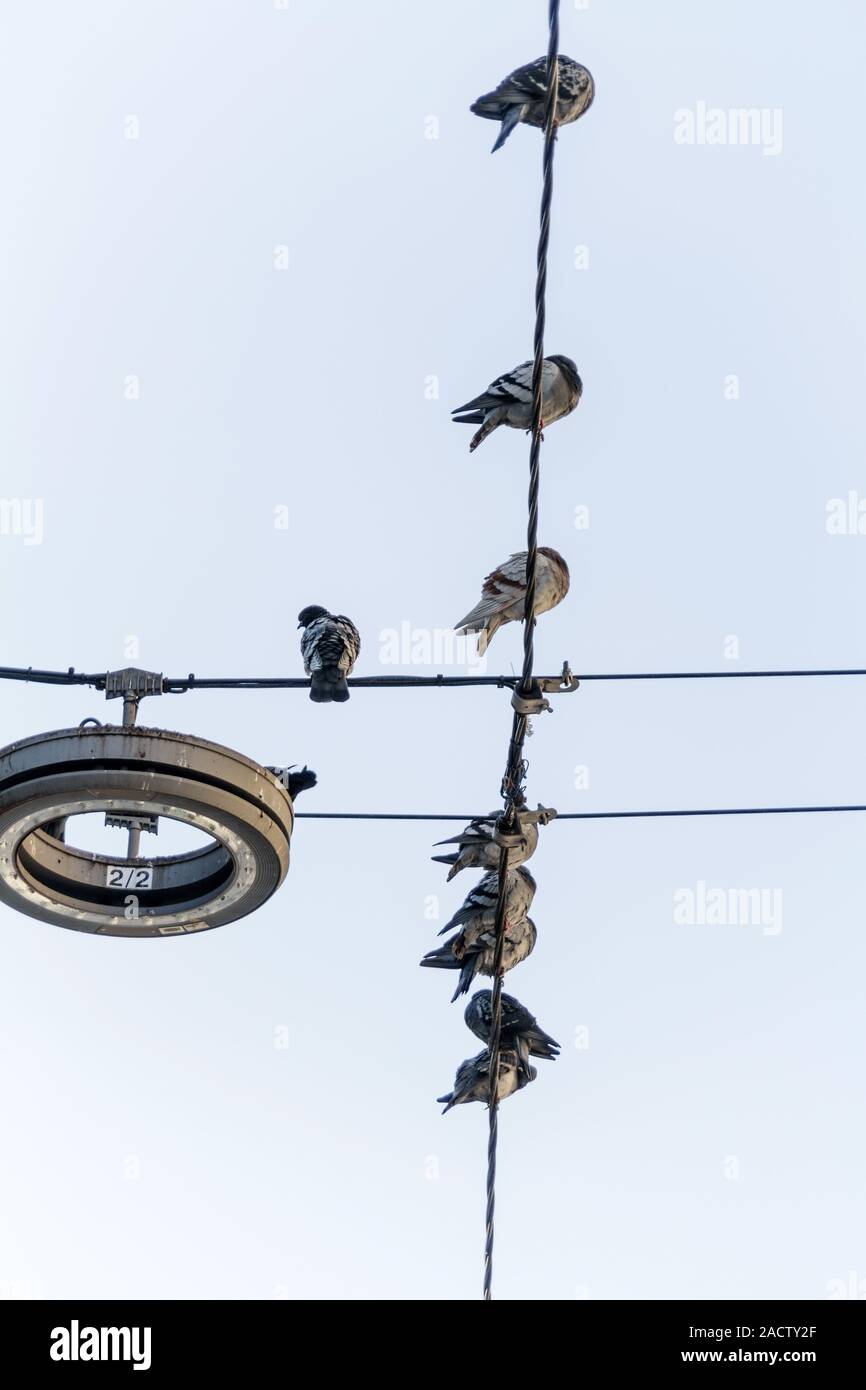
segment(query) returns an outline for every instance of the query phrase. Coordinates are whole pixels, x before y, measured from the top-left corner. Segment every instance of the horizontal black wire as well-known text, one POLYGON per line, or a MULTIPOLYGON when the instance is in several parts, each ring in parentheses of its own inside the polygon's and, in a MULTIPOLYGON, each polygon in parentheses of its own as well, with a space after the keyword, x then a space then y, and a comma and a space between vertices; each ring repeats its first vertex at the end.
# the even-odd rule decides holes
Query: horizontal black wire
MULTIPOLYGON (((866 668, 817 668, 813 669, 749 670, 613 673, 594 673, 577 676, 581 682, 604 681, 755 679, 866 676, 866 668)), ((521 675, 451 676, 438 674, 430 676, 407 675, 356 677, 349 678, 348 685, 354 688, 410 688, 487 686, 514 689, 522 679, 521 675)), ((164 693, 184 693, 196 689, 307 689, 310 683, 307 677, 200 678, 192 674, 181 678, 164 678, 164 693)), ((104 689, 108 673, 81 673, 70 667, 67 671, 49 671, 30 668, 0 667, 0 679, 57 685, 80 685, 104 689)), ((558 680, 558 676, 544 679, 558 680)))
MULTIPOLYGON (((518 675, 486 676, 447 676, 439 674, 431 676, 383 676, 350 678, 348 684, 357 688, 411 688, 417 686, 451 686, 484 685, 514 688, 522 678, 518 675)), ((310 677, 199 678, 192 674, 182 678, 163 677, 163 693, 183 693, 195 689, 309 689, 310 677)), ((104 690, 108 672, 83 673, 69 667, 67 671, 50 671, 31 668, 0 667, 0 679, 57 685, 82 685, 104 690)))
MULTIPOLYGON (((578 820, 754 815, 811 814, 855 812, 866 812, 866 804, 849 804, 845 805, 690 809, 581 812, 559 813, 554 821, 578 820)), ((454 821, 467 822, 479 818, 477 814, 401 813, 313 812, 296 812, 296 818, 386 821, 454 821)), ((485 818, 490 814, 483 813, 485 818)))
POLYGON ((790 677, 866 676, 866 668, 827 668, 823 669, 734 671, 639 673, 615 673, 580 675, 579 681, 619 681, 699 679, 756 679, 790 677))
MULTIPOLYGON (((354 688, 388 688, 490 686, 513 689, 522 680, 519 675, 478 677, 468 676, 447 676, 438 674, 433 676, 393 676, 349 677, 346 684, 354 688)), ((165 693, 185 693, 191 690, 204 689, 266 689, 270 688, 301 689, 309 688, 310 678, 253 678, 247 679, 190 677, 186 681, 165 678, 165 693)))

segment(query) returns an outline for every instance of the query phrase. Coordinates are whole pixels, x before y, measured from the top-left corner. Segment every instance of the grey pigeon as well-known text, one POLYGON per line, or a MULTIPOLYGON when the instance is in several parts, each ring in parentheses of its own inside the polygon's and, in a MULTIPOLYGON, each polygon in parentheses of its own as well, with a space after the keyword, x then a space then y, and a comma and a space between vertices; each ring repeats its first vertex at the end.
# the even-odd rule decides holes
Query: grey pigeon
MULTIPOLYGON (((500 425, 528 431, 532 428, 533 400, 532 388, 533 362, 527 361, 493 381, 484 392, 452 412, 453 423, 480 424, 469 445, 471 453, 500 425)), ((553 355, 544 359, 542 370, 542 428, 571 413, 579 403, 582 393, 582 382, 575 363, 567 356, 553 355)))
MULTIPOLYGON (((437 845, 457 845, 454 853, 432 856, 433 861, 451 865, 446 881, 450 881, 462 870, 468 868, 498 869, 500 858, 500 848, 493 838, 501 812, 494 811, 489 817, 473 819, 465 829, 457 835, 437 843, 437 845)), ((520 814, 521 843, 508 849, 507 867, 517 867, 534 854, 538 839, 538 823, 545 824, 557 814, 552 809, 539 806, 538 811, 533 813, 523 810, 520 814)))
MULTIPOLYGON (((502 121, 501 130, 491 152, 500 148, 518 123, 543 128, 545 124, 547 96, 547 57, 545 56, 515 70, 493 91, 479 98, 469 109, 478 116, 502 121)), ((556 127, 576 121, 589 107, 595 95, 594 80, 588 69, 561 53, 558 57, 558 90, 554 122, 556 127)))
MULTIPOLYGON (((461 907, 437 934, 442 935, 456 927, 476 931, 495 926, 499 889, 499 873, 495 870, 485 874, 466 897, 461 907)), ((506 870, 505 922, 516 922, 526 916, 536 891, 536 882, 528 869, 524 867, 506 870)))
POLYGON ((311 678, 310 699, 315 702, 346 702, 350 697, 346 679, 352 672, 360 650, 360 636, 353 622, 345 616, 331 614, 320 605, 311 605, 300 611, 298 626, 305 629, 300 642, 305 671, 311 678))
MULTIPOLYGON (((457 1070, 453 1091, 436 1099, 444 1105, 443 1114, 457 1105, 477 1101, 489 1105, 490 1099, 489 1075, 490 1067, 490 1052, 486 1049, 476 1056, 461 1063, 457 1070)), ((501 1101, 524 1087, 536 1078, 536 1071, 533 1067, 522 1068, 517 1052, 513 1050, 499 1050, 497 1100, 501 1101)))
MULTIPOLYGON (((525 604, 527 552, 517 552, 485 577, 482 587, 482 597, 476 605, 455 627, 456 632, 478 632, 478 655, 484 654, 498 628, 510 621, 523 621, 525 604)), ((537 551, 534 613, 536 617, 558 605, 569 592, 570 576, 566 561, 557 551, 541 545, 537 551)))
MULTIPOLYGON (((474 927, 470 925, 450 938, 439 948, 426 954, 419 964, 426 967, 460 970, 460 977, 451 1002, 467 992, 477 974, 492 976, 494 967, 496 940, 493 927, 474 927)), ((537 932, 534 922, 527 916, 505 926, 502 964, 503 974, 530 956, 537 939, 537 932)))
POLYGON ((296 770, 296 764, 288 767, 267 766, 266 770, 276 777, 288 791, 289 795, 293 801, 302 791, 310 789, 317 785, 316 773, 304 766, 300 771, 296 770))
MULTIPOLYGON (((517 1050, 523 1070, 529 1067, 529 1055, 550 1060, 555 1060, 561 1049, 558 1043, 538 1027, 535 1017, 513 996, 503 992, 501 996, 501 1018, 500 1047, 517 1050)), ((492 1007, 492 990, 485 989, 479 991, 473 996, 464 1013, 464 1019, 471 1032, 486 1044, 489 1044, 493 1024, 492 1007)))

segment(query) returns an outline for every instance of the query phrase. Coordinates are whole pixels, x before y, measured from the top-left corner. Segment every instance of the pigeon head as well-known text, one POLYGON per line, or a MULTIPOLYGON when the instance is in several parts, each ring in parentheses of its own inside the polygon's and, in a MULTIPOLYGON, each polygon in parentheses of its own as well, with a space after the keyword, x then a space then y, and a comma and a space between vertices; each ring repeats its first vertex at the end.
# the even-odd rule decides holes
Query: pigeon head
POLYGON ((572 390, 576 391, 578 395, 582 394, 582 383, 576 365, 573 360, 566 356, 560 355, 551 355, 548 360, 556 363, 572 390))
POLYGON ((301 610, 298 616, 298 627, 306 627, 321 617, 328 616, 328 610, 319 605, 310 605, 301 610))

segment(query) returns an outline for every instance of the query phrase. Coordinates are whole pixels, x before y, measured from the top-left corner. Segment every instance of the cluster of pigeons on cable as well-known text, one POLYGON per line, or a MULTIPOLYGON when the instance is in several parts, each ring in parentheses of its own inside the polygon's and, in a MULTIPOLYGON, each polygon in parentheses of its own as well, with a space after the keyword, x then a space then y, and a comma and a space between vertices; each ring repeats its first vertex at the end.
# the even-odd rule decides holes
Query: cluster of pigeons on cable
MULTIPOLYGON (((299 624, 304 630, 300 645, 306 674, 311 677, 310 698, 317 703, 346 702, 349 698, 348 681, 360 651, 360 635, 352 620, 313 604, 299 613, 299 624)), ((479 426, 470 443, 470 453, 500 426, 530 431, 533 423, 532 362, 527 361, 494 379, 486 389, 452 412, 454 422, 479 426)), ((542 129, 545 123, 547 88, 547 58, 543 57, 516 69, 492 91, 480 97, 469 109, 478 116, 499 121, 502 125, 492 151, 499 150, 519 123, 542 129)), ((512 554, 484 579, 481 598, 456 627, 456 632, 478 634, 478 653, 483 654, 496 631, 505 623, 524 619, 527 552, 512 554)), ((582 383, 575 363, 567 356, 555 354, 544 358, 542 373, 542 428, 573 412, 582 397, 582 383)), ((554 123, 557 128, 575 122, 591 106, 596 90, 590 70, 563 54, 558 55, 558 91, 554 123)), ((534 613, 536 617, 560 603, 569 591, 570 575, 564 558, 552 548, 540 546, 538 552, 534 613)))
MULTIPOLYGON (((466 868, 485 868, 486 872, 439 934, 455 931, 442 946, 425 954, 421 966, 460 972, 452 1002, 468 992, 477 975, 493 976, 495 967, 497 906, 499 894, 499 812, 474 820, 456 836, 438 843, 455 849, 432 858, 449 866, 447 881, 466 868)), ((527 958, 536 944, 536 926, 528 914, 537 885, 525 862, 537 848, 539 825, 546 825, 557 813, 540 805, 535 813, 522 808, 518 816, 519 829, 507 842, 504 932, 502 959, 503 974, 527 958)), ((498 1099, 504 1099, 536 1078, 536 1069, 529 1064, 529 1057, 553 1059, 559 1054, 559 1044, 539 1027, 533 1015, 514 997, 503 993, 500 1037, 498 1099)), ((483 1051, 460 1064, 452 1091, 439 1099, 447 1109, 471 1101, 490 1102, 490 1043, 493 1022, 492 991, 486 988, 473 995, 464 1015, 468 1028, 486 1044, 483 1051)))
MULTIPOLYGON (((537 887, 525 863, 537 848, 539 824, 546 824, 557 812, 540 806, 535 813, 522 806, 517 813, 518 833, 502 837, 498 812, 471 822, 460 834, 440 844, 454 849, 433 859, 449 866, 448 881, 467 867, 487 870, 439 935, 454 931, 445 944, 425 954, 421 966, 460 972, 452 1001, 468 992, 477 975, 495 975, 497 943, 496 927, 502 847, 507 849, 501 970, 503 974, 530 956, 536 941, 536 926, 528 914, 537 887)), ((500 425, 530 431, 533 424, 533 362, 527 361, 493 380, 485 390, 451 413, 455 422, 478 426, 469 446, 472 453, 500 425)), ((529 1058, 555 1059, 560 1045, 539 1027, 533 1015, 513 996, 502 993, 496 1100, 512 1095, 537 1077, 529 1058)), ((470 109, 479 116, 502 122, 493 150, 499 150, 519 123, 544 128, 547 103, 547 58, 541 58, 511 73, 495 90, 479 98, 470 109)), ((457 631, 478 634, 478 653, 483 653, 501 625, 524 618, 527 554, 523 551, 513 555, 485 578, 480 601, 457 626, 457 631)), ((453 1090, 439 1099, 447 1110, 471 1100, 491 1104, 491 1038, 494 1027, 492 990, 475 993, 464 1014, 468 1027, 485 1045, 483 1051, 459 1064, 453 1090)), ((571 357, 554 355, 543 358, 541 429, 571 413, 581 400, 583 382, 571 357)), ((594 81, 587 68, 559 54, 557 99, 554 120, 556 127, 576 121, 594 101, 594 81)), ((560 603, 569 591, 568 565, 556 550, 538 547, 534 612, 536 617, 560 603)))

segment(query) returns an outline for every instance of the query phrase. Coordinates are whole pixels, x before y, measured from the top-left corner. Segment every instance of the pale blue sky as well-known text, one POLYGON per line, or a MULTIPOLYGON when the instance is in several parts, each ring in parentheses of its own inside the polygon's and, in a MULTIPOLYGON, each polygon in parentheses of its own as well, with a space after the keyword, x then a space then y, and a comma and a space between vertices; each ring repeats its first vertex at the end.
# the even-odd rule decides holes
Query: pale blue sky
MULTIPOLYGON (((383 628, 447 628, 475 602, 481 576, 523 542, 527 440, 502 430, 472 458, 448 411, 529 354, 541 140, 522 128, 493 159, 494 127, 469 115, 469 102, 546 45, 544 0, 440 0, 440 4, 170 0, 49 2, 10 12, 0 74, 6 198, 0 427, 5 497, 44 499, 44 543, 0 535, 5 615, 1 663, 100 670, 126 664, 125 638, 139 639, 139 664, 175 675, 300 674, 295 614, 313 601, 352 614, 364 637, 357 674, 376 674, 383 628)), ((741 667, 862 665, 866 536, 826 534, 827 501, 866 490, 861 76, 865 19, 858 3, 789 0, 593 0, 587 10, 562 0, 562 49, 594 71, 597 102, 558 142, 547 348, 575 358, 585 383, 579 411, 547 432, 539 537, 569 559, 572 593, 537 629, 540 670, 727 669, 725 638, 737 637, 741 667), (782 109, 783 150, 677 145, 674 112, 699 104, 782 109), (590 507, 589 530, 574 529, 575 507, 590 507)), ((443 976, 416 965, 472 883, 467 873, 450 885, 429 857, 439 826, 298 823, 285 887, 255 917, 191 939, 141 942, 88 938, 2 911, 0 1289, 53 1296, 468 1298, 480 1291, 487 1116, 479 1105, 439 1117, 457 1062, 477 1049, 443 976), (428 895, 440 895, 440 923, 424 919, 428 895)), ((563 1044, 562 1058, 501 1110, 496 1277, 500 1297, 821 1297, 852 1269, 864 1280, 864 817, 552 824, 535 857, 537 950, 506 982, 563 1044), (699 884, 783 890, 784 927, 675 925, 673 894, 699 884)), ((530 747, 529 796, 564 810, 866 801, 861 682, 589 684, 539 722, 530 747)), ((496 801, 511 713, 503 693, 358 691, 346 707, 313 707, 302 693, 197 693, 150 702, 144 720, 210 737, 268 763, 309 762, 321 779, 299 810, 488 810, 496 801)), ((0 684, 2 742, 106 713, 97 693, 0 684)), ((490 671, 520 664, 520 631, 511 626, 492 643, 490 671)))

